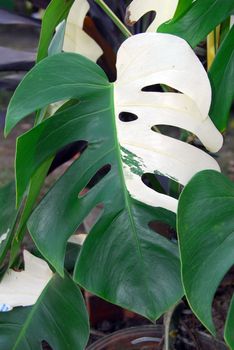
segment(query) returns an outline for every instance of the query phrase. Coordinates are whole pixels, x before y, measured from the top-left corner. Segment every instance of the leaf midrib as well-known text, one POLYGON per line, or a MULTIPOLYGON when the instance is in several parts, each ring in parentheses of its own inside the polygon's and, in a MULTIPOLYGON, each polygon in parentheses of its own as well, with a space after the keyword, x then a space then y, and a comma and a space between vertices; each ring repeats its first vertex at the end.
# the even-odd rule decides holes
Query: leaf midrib
MULTIPOLYGON (((142 262, 141 266, 145 265, 144 263, 143 254, 141 250, 139 239, 136 230, 135 224, 133 220, 132 208, 131 207, 129 201, 129 193, 126 187, 125 183, 125 179, 123 171, 122 162, 121 152, 119 143, 118 139, 118 135, 116 123, 115 109, 114 94, 114 85, 112 82, 111 89, 111 101, 110 108, 112 112, 112 120, 114 132, 114 142, 117 155, 117 160, 118 168, 121 180, 120 182, 123 184, 123 191, 125 206, 128 213, 129 220, 132 228, 131 232, 136 243, 137 249, 139 254, 142 261, 142 262)), ((147 280, 144 273, 141 275, 144 280, 145 286, 150 301, 151 299, 150 292, 148 288, 147 280)))

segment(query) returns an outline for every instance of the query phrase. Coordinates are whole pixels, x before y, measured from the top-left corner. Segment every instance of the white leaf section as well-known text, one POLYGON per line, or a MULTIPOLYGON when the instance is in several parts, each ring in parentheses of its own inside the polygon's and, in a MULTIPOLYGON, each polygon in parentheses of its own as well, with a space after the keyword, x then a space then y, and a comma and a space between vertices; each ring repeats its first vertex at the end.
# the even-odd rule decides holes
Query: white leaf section
POLYGON ((159 173, 175 180, 184 186, 196 172, 206 169, 219 170, 218 163, 210 156, 196 147, 170 137, 155 132, 150 129, 154 126, 167 125, 183 128, 195 134, 209 151, 216 152, 221 148, 223 140, 222 136, 211 121, 208 115, 211 102, 211 89, 207 73, 189 45, 182 39, 173 35, 157 33, 144 33, 132 37, 126 40, 119 49, 117 59, 117 80, 114 85, 115 93, 115 103, 116 119, 119 142, 122 148, 122 156, 127 187, 131 195, 138 200, 152 206, 164 208, 176 212, 177 208, 177 200, 146 187, 141 180, 142 173, 159 173), (182 93, 170 92, 143 92, 142 88, 156 84, 164 84, 177 90, 182 93), (119 119, 120 112, 127 112, 135 114, 139 119, 130 122, 124 122, 119 119))
POLYGON ((63 49, 67 52, 74 52, 82 55, 96 62, 98 58, 102 55, 103 52, 99 45, 86 33, 84 32, 83 27, 85 17, 90 7, 87 0, 76 0, 72 6, 67 19, 64 41, 63 49))
POLYGON ((126 16, 126 20, 128 24, 133 24, 139 20, 142 16, 151 11, 156 11, 156 16, 148 28, 146 32, 155 32, 161 24, 171 19, 174 15, 178 4, 178 0, 133 0, 127 9, 126 16))
POLYGON ((45 261, 32 255, 28 251, 24 251, 24 255, 25 271, 17 272, 13 270, 9 270, 4 276, 0 284, 0 304, 5 304, 9 306, 9 308, 20 306, 29 306, 35 304, 38 298, 47 284, 50 280, 52 278, 53 274, 48 265, 45 261))

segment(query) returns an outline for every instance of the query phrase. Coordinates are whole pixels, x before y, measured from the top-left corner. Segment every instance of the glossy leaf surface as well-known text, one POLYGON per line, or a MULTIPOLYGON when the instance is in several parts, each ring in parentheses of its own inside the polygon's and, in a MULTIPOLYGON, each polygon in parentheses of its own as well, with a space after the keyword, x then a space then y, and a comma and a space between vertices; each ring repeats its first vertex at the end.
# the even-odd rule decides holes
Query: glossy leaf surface
POLYGON ((180 17, 176 18, 168 23, 162 24, 157 31, 161 32, 173 34, 181 37, 184 39, 193 47, 197 46, 215 27, 221 23, 234 12, 234 2, 231 0, 195 0, 185 13, 182 13, 180 17))
POLYGON ((219 130, 223 131, 227 128, 230 114, 230 110, 234 99, 234 38, 234 26, 233 26, 221 46, 210 70, 209 75, 212 87, 213 94, 213 98, 210 113, 212 119, 215 124, 219 130))
POLYGON ((67 275, 63 279, 56 274, 50 281, 42 293, 36 304, 32 307, 17 308, 7 313, 0 313, 0 330, 1 334, 0 341, 0 348, 6 350, 42 350, 41 342, 45 340, 49 343, 52 348, 58 350, 70 350, 72 349, 83 350, 87 343, 89 332, 88 317, 82 295, 79 289, 67 275))
POLYGON ((182 266, 182 275, 185 292, 188 300, 193 311, 206 327, 213 333, 215 333, 215 328, 212 320, 211 309, 213 298, 217 288, 224 276, 234 263, 233 253, 234 237, 234 184, 227 178, 223 175, 216 172, 207 170, 196 175, 194 177, 185 188, 179 200, 178 215, 178 229, 182 266))

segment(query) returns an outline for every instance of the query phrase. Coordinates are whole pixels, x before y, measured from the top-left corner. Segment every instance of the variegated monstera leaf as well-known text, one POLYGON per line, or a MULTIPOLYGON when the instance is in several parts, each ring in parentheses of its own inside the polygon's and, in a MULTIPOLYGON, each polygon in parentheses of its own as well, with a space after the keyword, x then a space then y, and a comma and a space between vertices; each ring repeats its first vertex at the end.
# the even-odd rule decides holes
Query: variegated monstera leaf
POLYGON ((20 272, 20 271, 9 270, 4 276, 0 284, 0 311, 10 311, 13 307, 20 306, 29 306, 35 304, 42 291, 53 276, 53 274, 48 265, 45 261, 32 255, 28 251, 24 251, 24 256, 25 270, 20 272))
POLYGON ((90 59, 96 62, 98 58, 102 55, 103 52, 99 45, 83 30, 83 26, 86 14, 88 13, 90 7, 87 0, 75 0, 75 1, 70 10, 67 20, 65 32, 63 49, 67 52, 73 52, 81 54, 90 59))
POLYGON ((152 127, 156 125, 173 125, 187 130, 197 135, 207 149, 215 153, 222 146, 222 137, 212 123, 208 115, 211 99, 211 90, 206 72, 190 47, 183 39, 168 34, 146 33, 128 38, 119 49, 117 60, 117 81, 111 84, 100 67, 80 55, 66 53, 52 56, 39 63, 25 78, 13 97, 8 111, 6 133, 21 119, 32 111, 62 99, 73 99, 52 116, 18 139, 16 165, 18 199, 22 198, 32 175, 41 164, 67 144, 80 140, 88 142, 86 149, 48 193, 33 213, 28 225, 31 235, 40 251, 62 276, 64 270, 63 266, 67 242, 94 207, 101 203, 103 208, 97 221, 86 238, 75 268, 74 279, 82 286, 105 299, 137 312, 153 320, 157 318, 181 298, 183 292, 180 280, 180 264, 176 244, 150 229, 150 223, 156 220, 164 221, 173 226, 177 204, 175 199, 147 187, 142 180, 143 173, 161 173, 185 185, 196 172, 205 169, 219 169, 217 162, 203 151, 193 146, 153 131, 152 127), (154 84, 164 84, 180 92, 150 92, 143 89, 154 84), (120 117, 122 112, 135 114, 134 120, 127 122, 120 117), (102 167, 105 177, 91 181, 102 167), (61 74, 61 67, 66 67, 66 71, 61 74))
POLYGON ((178 0, 133 0, 127 9, 126 15, 126 19, 127 23, 131 25, 138 21, 142 16, 151 11, 157 12, 155 18, 150 25, 147 30, 149 32, 155 32, 160 25, 165 22, 171 19, 174 15, 178 4, 178 0))

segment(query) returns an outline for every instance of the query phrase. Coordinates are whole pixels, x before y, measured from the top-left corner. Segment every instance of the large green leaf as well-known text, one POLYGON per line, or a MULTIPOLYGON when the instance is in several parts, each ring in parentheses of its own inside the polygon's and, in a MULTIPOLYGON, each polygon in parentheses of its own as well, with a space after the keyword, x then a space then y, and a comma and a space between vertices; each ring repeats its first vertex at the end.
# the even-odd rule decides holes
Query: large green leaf
POLYGON ((229 346, 231 350, 233 350, 234 348, 234 331, 233 333, 234 327, 234 296, 233 296, 229 310, 229 311, 226 322, 225 329, 225 340, 226 342, 229 346))
POLYGON ((209 75, 212 87, 213 95, 212 103, 210 113, 211 118, 219 130, 224 131, 227 127, 230 114, 230 109, 232 105, 234 98, 234 88, 233 84, 234 78, 234 25, 223 42, 213 63, 210 70, 209 75))
MULTIPOLYGON (((175 215, 163 209, 153 208, 135 200, 129 195, 124 178, 120 148, 117 137, 113 104, 113 85, 108 82, 100 68, 83 57, 75 54, 62 54, 45 59, 35 67, 23 82, 16 93, 8 112, 8 121, 14 120, 14 115, 19 119, 33 110, 60 99, 76 97, 80 102, 46 120, 26 134, 19 138, 17 146, 17 164, 19 197, 23 193, 31 176, 41 164, 65 145, 78 140, 88 141, 88 147, 77 161, 69 169, 42 201, 32 216, 28 227, 37 247, 62 276, 67 241, 93 208, 100 203, 104 203, 104 210, 101 217, 88 237, 78 260, 74 277, 76 281, 89 290, 112 302, 142 314, 151 319, 155 319, 181 298, 182 292, 180 277, 180 267, 176 245, 148 228, 149 221, 162 220, 174 226, 175 215), (99 169, 108 164, 112 169, 97 185, 84 196, 79 195, 99 169), (30 96, 22 103, 19 99, 26 90, 30 96), (66 66, 66 76, 60 74, 62 66, 66 66), (27 171, 24 170, 23 164, 27 164, 27 171)), ((137 172, 137 163, 132 154, 128 152, 125 157, 137 172)))
POLYGON ((158 30, 159 32, 170 33, 181 37, 187 41, 193 48, 202 41, 214 28, 225 20, 229 16, 234 13, 234 2, 231 0, 195 0, 185 13, 182 13, 180 17, 175 16, 175 19, 167 23, 161 25, 158 30))
POLYGON ((197 316, 206 327, 213 333, 215 333, 215 328, 212 320, 211 307, 215 292, 219 284, 234 262, 233 250, 234 242, 234 184, 227 178, 223 175, 214 171, 208 170, 195 175, 194 177, 185 188, 179 200, 178 215, 178 229, 182 266, 182 275, 185 292, 191 307, 197 316))
POLYGON ((194 131, 208 149, 218 151, 223 139, 208 117, 211 95, 209 80, 203 67, 188 44, 180 38, 165 34, 148 33, 135 36, 125 41, 119 50, 117 62, 118 79, 114 84, 109 83, 102 70, 95 64, 79 55, 71 54, 60 54, 45 59, 30 72, 18 88, 10 104, 7 117, 7 131, 18 121, 34 110, 56 101, 72 98, 79 101, 64 110, 60 110, 53 116, 19 138, 17 145, 16 169, 17 175, 17 195, 21 198, 31 178, 40 165, 69 143, 80 140, 87 141, 87 148, 42 201, 30 219, 28 227, 39 250, 62 276, 67 241, 94 207, 101 203, 104 207, 100 217, 87 238, 78 260, 74 277, 82 286, 110 301, 140 313, 151 319, 157 318, 181 297, 180 268, 176 245, 148 228, 152 220, 161 220, 173 225, 174 215, 163 208, 176 211, 177 201, 144 185, 141 177, 145 173, 159 172, 184 184, 198 171, 206 168, 219 169, 216 161, 197 148, 151 130, 152 125, 168 124, 194 131), (141 91, 153 83, 164 83, 176 88, 181 94, 171 93, 163 94, 141 91), (101 168, 110 170, 86 195, 79 195, 101 168), (129 123, 120 120, 123 112, 135 114, 135 120, 129 123), (61 74, 61 69, 66 66, 66 74, 61 74), (188 82, 187 75, 193 72, 188 82), (149 43, 152 50, 147 50, 149 43), (91 260, 93 268, 89 269, 91 260))
POLYGON ((0 348, 6 350, 41 350, 41 342, 46 341, 53 349, 60 350, 68 350, 72 349, 83 350, 86 346, 89 334, 88 315, 84 303, 82 295, 79 289, 67 274, 63 279, 55 274, 43 291, 35 305, 31 307, 21 307, 7 313, 0 313, 0 348))
POLYGON ((39 45, 38 49, 37 60, 38 62, 44 58, 47 57, 48 53, 49 46, 51 42, 55 30, 58 24, 67 18, 70 9, 74 1, 75 0, 66 0, 68 1, 60 0, 52 0, 48 6, 45 12, 43 17, 39 45))
POLYGON ((0 189, 0 209, 1 207, 0 214, 0 266, 3 261, 9 248, 12 238, 13 230, 17 213, 15 205, 15 186, 14 182, 5 186, 0 189))

